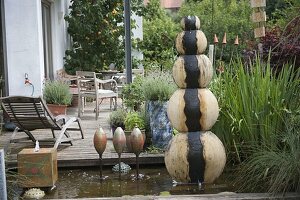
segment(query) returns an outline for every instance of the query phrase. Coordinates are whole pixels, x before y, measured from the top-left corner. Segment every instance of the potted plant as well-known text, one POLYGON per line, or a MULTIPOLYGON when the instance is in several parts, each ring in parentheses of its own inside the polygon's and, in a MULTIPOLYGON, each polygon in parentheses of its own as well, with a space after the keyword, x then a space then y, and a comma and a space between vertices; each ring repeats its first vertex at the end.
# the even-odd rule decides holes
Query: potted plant
POLYGON ((125 129, 125 118, 127 113, 125 109, 119 108, 115 110, 110 113, 109 118, 109 123, 111 127, 112 131, 112 133, 114 133, 117 127, 121 127, 124 131, 125 129))
POLYGON ((144 95, 142 90, 142 86, 143 80, 144 77, 140 76, 136 76, 133 81, 133 82, 124 86, 122 90, 122 93, 124 104, 128 110, 137 111, 141 110, 142 107, 141 106, 144 101, 144 95))
POLYGON ((172 133, 173 133, 171 125, 167 115, 167 103, 172 94, 174 93, 177 87, 171 75, 171 72, 155 71, 147 75, 143 82, 142 88, 146 102, 146 109, 149 119, 151 136, 152 140, 152 144, 156 147, 163 149, 165 149, 172 137, 172 133))
POLYGON ((67 106, 71 104, 72 99, 72 95, 69 89, 69 85, 65 82, 57 80, 53 81, 46 82, 43 92, 43 97, 46 102, 49 109, 54 116, 56 116, 60 114, 64 114, 65 116, 66 112, 67 106))
POLYGON ((144 142, 146 138, 145 131, 145 120, 143 114, 143 112, 132 111, 127 113, 124 123, 125 123, 125 128, 126 144, 128 152, 130 152, 132 151, 131 144, 131 135, 130 137, 132 130, 136 127, 138 127, 141 131, 143 135, 144 140, 144 142))

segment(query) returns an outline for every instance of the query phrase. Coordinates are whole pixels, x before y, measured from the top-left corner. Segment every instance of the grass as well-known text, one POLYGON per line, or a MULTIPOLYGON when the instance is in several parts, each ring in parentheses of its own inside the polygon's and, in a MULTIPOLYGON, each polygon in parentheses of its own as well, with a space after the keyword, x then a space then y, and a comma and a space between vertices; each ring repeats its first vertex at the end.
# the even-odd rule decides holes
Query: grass
POLYGON ((292 65, 288 65, 284 66, 283 70, 275 76, 272 72, 269 63, 262 63, 258 57, 255 62, 249 69, 245 69, 241 61, 232 61, 222 74, 218 75, 211 84, 210 88, 218 99, 220 110, 220 115, 218 120, 213 128, 213 132, 221 139, 225 146, 229 156, 229 160, 235 163, 240 163, 252 154, 248 152, 254 145, 276 147, 276 140, 278 134, 284 131, 285 119, 300 108, 299 102, 300 96, 300 70, 295 70, 292 65))
POLYGON ((286 124, 286 131, 277 137, 277 145, 272 148, 265 146, 259 146, 253 149, 253 155, 242 164, 236 177, 235 176, 234 184, 239 186, 239 191, 244 192, 268 192, 273 194, 291 192, 300 192, 300 112, 296 117, 292 117, 286 124))

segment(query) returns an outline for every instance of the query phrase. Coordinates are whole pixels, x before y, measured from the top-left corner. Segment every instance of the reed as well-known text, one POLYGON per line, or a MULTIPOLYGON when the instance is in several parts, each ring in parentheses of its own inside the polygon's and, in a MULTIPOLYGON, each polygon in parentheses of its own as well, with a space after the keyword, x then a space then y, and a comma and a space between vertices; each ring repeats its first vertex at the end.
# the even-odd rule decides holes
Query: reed
POLYGON ((253 149, 253 153, 241 166, 241 167, 236 174, 233 184, 239 186, 237 191, 244 192, 268 192, 273 194, 291 192, 300 192, 300 126, 300 116, 299 113, 295 117, 291 117, 291 119, 287 119, 286 127, 286 131, 276 137, 277 145, 272 148, 265 146, 257 146, 253 149))
POLYGON ((220 115, 217 122, 213 128, 213 130, 219 137, 223 141, 229 155, 229 161, 237 162, 241 162, 251 155, 250 150, 253 145, 262 145, 270 147, 275 147, 277 143, 276 140, 277 135, 284 131, 285 123, 285 119, 294 112, 300 109, 299 101, 300 93, 300 70, 295 70, 292 64, 284 66, 283 70, 275 75, 270 68, 269 62, 265 63, 261 62, 257 57, 255 63, 251 64, 249 69, 245 69, 241 60, 232 61, 227 67, 224 72, 215 77, 210 86, 210 88, 218 99, 220 110, 220 115))

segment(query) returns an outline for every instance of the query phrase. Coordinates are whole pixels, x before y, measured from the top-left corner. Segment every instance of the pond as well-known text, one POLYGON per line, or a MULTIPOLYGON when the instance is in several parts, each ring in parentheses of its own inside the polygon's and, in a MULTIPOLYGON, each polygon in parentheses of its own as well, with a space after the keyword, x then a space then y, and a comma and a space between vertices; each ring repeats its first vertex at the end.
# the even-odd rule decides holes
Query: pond
POLYGON ((104 168, 103 175, 108 176, 104 181, 100 181, 100 174, 99 169, 94 168, 59 170, 59 177, 56 184, 56 188, 51 191, 46 192, 44 199, 81 198, 112 197, 118 197, 126 195, 166 195, 171 194, 175 195, 200 194, 212 194, 226 191, 230 191, 230 188, 219 179, 215 184, 207 185, 200 189, 198 185, 177 185, 175 186, 165 167, 163 166, 140 166, 140 174, 144 175, 141 180, 135 180, 135 166, 130 166, 133 168, 128 174, 122 174, 120 182, 118 173, 114 173, 110 167, 104 168))

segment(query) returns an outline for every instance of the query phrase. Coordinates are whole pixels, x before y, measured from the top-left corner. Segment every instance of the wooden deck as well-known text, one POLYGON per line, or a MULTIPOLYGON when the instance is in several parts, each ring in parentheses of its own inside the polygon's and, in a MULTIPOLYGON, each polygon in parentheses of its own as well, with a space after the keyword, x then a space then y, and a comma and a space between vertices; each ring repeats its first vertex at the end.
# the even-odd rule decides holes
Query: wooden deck
MULTIPOLYGON (((99 119, 95 121, 95 115, 92 104, 88 104, 84 114, 81 118, 85 138, 81 139, 79 132, 70 132, 71 138, 73 138, 73 147, 68 144, 61 144, 58 148, 58 167, 76 167, 95 166, 99 166, 99 156, 93 146, 93 138, 95 131, 100 124, 108 136, 108 140, 105 152, 103 154, 103 165, 114 165, 118 163, 118 156, 113 147, 112 140, 112 135, 108 121, 108 119, 110 112, 108 101, 104 101, 100 106, 100 112, 99 119)), ((3 130, 0 136, 0 149, 3 148, 7 154, 6 162, 9 167, 17 167, 17 154, 24 148, 33 148, 34 144, 30 141, 21 143, 9 143, 12 133, 3 130)), ((163 154, 157 154, 141 153, 139 160, 140 164, 164 164, 164 159, 163 154)), ((128 164, 135 164, 136 156, 132 153, 128 153, 124 152, 121 156, 122 161, 128 164)), ((36 130, 31 133, 38 139, 40 138, 51 137, 51 131, 43 130, 36 130)), ((77 107, 69 107, 67 113, 70 116, 77 116, 77 107)), ((53 144, 40 144, 40 148, 47 147, 53 147, 53 144)), ((18 137, 23 137, 27 134, 21 132, 17 133, 18 137)))

